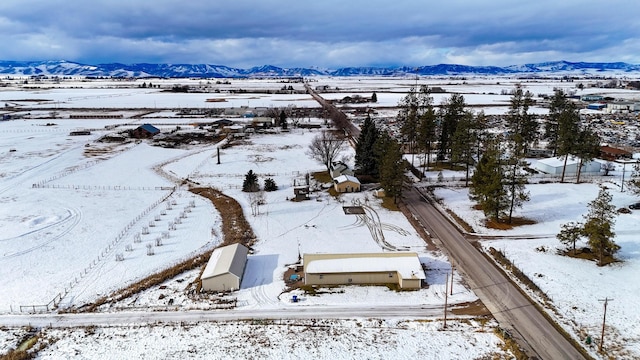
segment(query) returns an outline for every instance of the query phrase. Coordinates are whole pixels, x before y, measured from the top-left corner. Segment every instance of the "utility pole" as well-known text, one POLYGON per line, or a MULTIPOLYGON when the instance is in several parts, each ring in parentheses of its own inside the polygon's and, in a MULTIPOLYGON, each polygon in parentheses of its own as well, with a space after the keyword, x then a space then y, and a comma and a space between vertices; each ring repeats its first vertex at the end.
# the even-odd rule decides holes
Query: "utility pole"
POLYGON ((621 192, 624 192, 624 183, 625 179, 626 165, 626 161, 624 161, 623 164, 622 183, 621 181, 621 192))
POLYGON ((448 293, 447 289, 449 281, 448 273, 446 278, 445 285, 445 295, 444 314, 444 321, 443 328, 446 329, 447 325, 447 311, 448 293))
POLYGON ((453 261, 452 259, 451 270, 451 278, 450 293, 451 297, 453 295, 453 291, 454 275, 454 268, 453 261))
POLYGON ((602 352, 603 346, 604 336, 605 328, 606 314, 608 302, 614 300, 612 299, 606 298, 603 300, 598 300, 600 301, 604 301, 604 311, 602 327, 601 337, 599 345, 599 352, 602 352))

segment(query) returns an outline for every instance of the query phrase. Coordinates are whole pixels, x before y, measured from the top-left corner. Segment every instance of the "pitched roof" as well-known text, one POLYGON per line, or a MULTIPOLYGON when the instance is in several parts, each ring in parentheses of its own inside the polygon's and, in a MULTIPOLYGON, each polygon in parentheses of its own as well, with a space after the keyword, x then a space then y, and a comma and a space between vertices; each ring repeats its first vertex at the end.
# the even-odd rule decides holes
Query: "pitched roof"
POLYGON ((160 132, 160 130, 154 126, 150 124, 144 124, 139 127, 139 128, 144 130, 152 134, 156 134, 160 132))
POLYGON ((415 278, 420 279, 425 279, 426 277, 421 265, 420 261, 416 253, 406 253, 406 255, 393 257, 383 257, 378 254, 368 254, 371 256, 361 257, 327 259, 315 259, 309 262, 305 271, 308 273, 352 273, 375 272, 398 272, 402 278, 407 279, 415 278))
POLYGON ((243 274, 248 252, 248 248, 240 244, 233 244, 227 246, 216 248, 213 252, 201 276, 202 279, 212 278, 227 273, 231 273, 241 278, 243 274))
POLYGON ((631 152, 621 149, 608 146, 601 146, 600 149, 603 152, 611 154, 631 155, 631 152))
POLYGON ((347 181, 355 183, 360 184, 360 182, 355 176, 347 175, 341 175, 335 178, 334 177, 334 182, 339 184, 342 183, 347 182, 347 181))

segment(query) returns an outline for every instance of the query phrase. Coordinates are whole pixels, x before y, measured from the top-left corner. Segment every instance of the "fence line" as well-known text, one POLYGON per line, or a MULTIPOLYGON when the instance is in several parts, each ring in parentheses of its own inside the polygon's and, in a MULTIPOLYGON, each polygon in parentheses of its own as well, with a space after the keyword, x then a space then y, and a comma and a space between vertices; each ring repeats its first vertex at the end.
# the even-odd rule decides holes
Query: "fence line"
POLYGON ((88 266, 83 269, 69 284, 50 301, 45 305, 20 305, 19 308, 20 312, 46 312, 55 310, 70 291, 85 277, 89 274, 91 270, 97 266, 99 262, 105 259, 115 248, 122 239, 126 237, 135 224, 141 220, 159 205, 167 200, 175 192, 175 187, 170 187, 166 190, 171 190, 170 192, 150 205, 126 225, 110 243, 101 251, 99 255, 90 262, 88 266))
MULTIPOLYGON (((426 177, 418 181, 437 184, 438 183, 463 182, 465 181, 465 176, 445 176, 441 177, 426 177)), ((601 173, 586 172, 581 174, 580 179, 581 182, 595 182, 607 180, 608 178, 603 176, 601 173)), ((534 174, 526 177, 531 182, 532 180, 543 181, 555 181, 560 182, 561 178, 561 175, 549 174, 534 174)), ((564 176, 565 181, 577 179, 577 175, 574 174, 564 176)), ((471 181, 471 176, 469 176, 469 181, 471 181)))
POLYGON ((126 186, 116 185, 117 186, 105 185, 102 186, 98 185, 68 185, 52 184, 38 183, 36 184, 32 184, 32 188, 57 189, 85 190, 98 190, 121 191, 136 191, 159 190, 175 190, 177 186, 167 186, 145 187, 126 186))

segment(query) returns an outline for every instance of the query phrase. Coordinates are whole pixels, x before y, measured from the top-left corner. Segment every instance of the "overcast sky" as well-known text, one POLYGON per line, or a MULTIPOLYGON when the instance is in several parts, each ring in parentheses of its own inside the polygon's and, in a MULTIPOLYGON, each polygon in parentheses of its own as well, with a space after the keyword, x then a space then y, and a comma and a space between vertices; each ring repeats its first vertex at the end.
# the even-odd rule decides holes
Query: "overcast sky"
POLYGON ((0 60, 67 60, 90 64, 118 62, 125 63, 204 63, 246 68, 268 64, 283 67, 310 67, 333 68, 355 66, 415 66, 445 63, 471 65, 509 65, 559 60, 605 62, 619 61, 640 64, 640 0, 447 0, 443 1, 411 0, 380 1, 376 0, 213 0, 0 0, 0 60))

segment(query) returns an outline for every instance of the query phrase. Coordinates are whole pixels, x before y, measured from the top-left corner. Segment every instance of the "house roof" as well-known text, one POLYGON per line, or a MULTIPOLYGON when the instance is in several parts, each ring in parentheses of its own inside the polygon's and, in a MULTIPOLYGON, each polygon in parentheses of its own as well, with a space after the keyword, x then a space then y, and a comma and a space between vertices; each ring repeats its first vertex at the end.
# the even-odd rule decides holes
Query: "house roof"
POLYGON ((604 152, 605 153, 614 154, 631 155, 631 152, 621 149, 608 146, 601 146, 600 151, 604 152))
POLYGON ((139 129, 142 129, 152 134, 155 134, 160 133, 160 130, 154 126, 150 124, 144 124, 140 126, 139 129))
POLYGON ((346 182, 351 182, 355 183, 360 184, 360 182, 355 176, 347 175, 341 175, 334 178, 334 182, 338 184, 346 182))
POLYGON ((227 246, 216 248, 213 252, 201 276, 201 279, 206 279, 229 273, 231 273, 241 278, 243 274, 248 252, 248 248, 240 244, 233 244, 227 246))
POLYGON ((403 279, 425 279, 426 277, 418 257, 416 253, 407 253, 406 256, 386 257, 375 256, 373 253, 370 257, 337 258, 331 259, 315 259, 309 262, 305 270, 308 273, 312 273, 319 274, 323 273, 327 274, 332 273, 355 273, 378 272, 398 272, 403 279))

